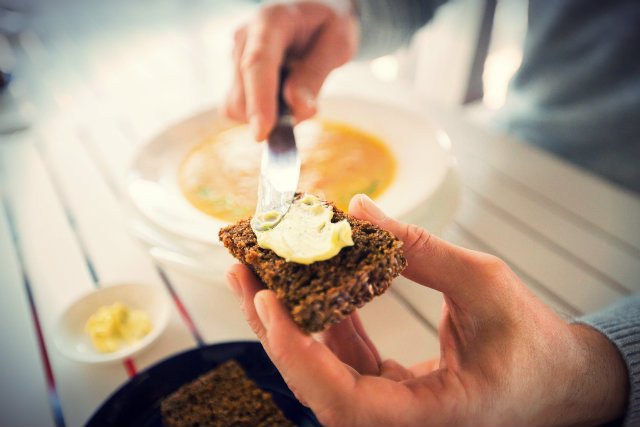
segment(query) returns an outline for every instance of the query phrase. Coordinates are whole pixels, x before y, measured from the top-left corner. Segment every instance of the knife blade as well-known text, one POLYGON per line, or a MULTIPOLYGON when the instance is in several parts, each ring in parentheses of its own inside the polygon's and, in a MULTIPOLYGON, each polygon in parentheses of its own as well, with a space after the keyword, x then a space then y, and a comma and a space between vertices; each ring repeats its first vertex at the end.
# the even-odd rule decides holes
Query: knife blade
POLYGON ((258 199, 256 211, 251 221, 253 231, 263 231, 275 227, 290 208, 297 188, 300 172, 300 160, 293 130, 293 116, 284 98, 283 89, 288 73, 285 67, 281 71, 278 92, 278 101, 277 122, 268 137, 263 149, 258 192, 258 199))

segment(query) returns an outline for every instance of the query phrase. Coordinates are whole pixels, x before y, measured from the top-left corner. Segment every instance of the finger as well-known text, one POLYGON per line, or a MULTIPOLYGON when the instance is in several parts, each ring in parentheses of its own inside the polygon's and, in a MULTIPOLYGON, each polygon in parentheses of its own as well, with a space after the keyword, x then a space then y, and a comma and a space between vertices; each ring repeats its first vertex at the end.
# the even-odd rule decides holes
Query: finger
MULTIPOLYGON (((245 266, 241 264, 237 264, 231 267, 227 275, 230 287, 240 302, 242 309, 248 323, 253 331, 262 343, 266 351, 271 354, 263 325, 258 316, 253 303, 256 293, 263 289, 262 285, 253 273, 245 266)), ((299 392, 296 386, 285 378, 285 380, 297 399, 304 405, 308 407, 310 406, 303 394, 299 392)))
POLYGON ((234 293, 239 302, 242 311, 248 324, 261 342, 265 334, 265 331, 255 309, 253 302, 256 293, 264 288, 260 282, 250 269, 244 265, 240 264, 236 264, 231 266, 227 274, 227 278, 229 286, 234 293))
POLYGON ((291 390, 295 397, 303 406, 308 407, 310 406, 308 404, 301 395, 293 388, 291 388, 291 390))
POLYGON ((234 80, 223 107, 223 112, 231 119, 243 122, 246 122, 246 108, 244 86, 240 67, 242 55, 246 41, 246 26, 236 31, 234 38, 235 42, 233 51, 234 73, 234 80))
POLYGON ((317 334, 318 340, 324 344, 344 363, 352 367, 361 375, 378 375, 381 361, 375 348, 371 349, 368 342, 359 334, 354 322, 355 314, 344 319, 324 332, 317 334))
POLYGON ((223 107, 223 112, 226 116, 235 121, 244 122, 247 120, 246 115, 245 98, 243 86, 237 82, 234 82, 226 97, 223 107))
POLYGON ((315 115, 317 111, 317 100, 318 92, 311 90, 305 86, 302 85, 298 86, 295 82, 291 83, 290 77, 285 84, 284 93, 285 99, 292 112, 296 123, 298 123, 315 115))
POLYGON ((331 71, 347 62, 354 55, 356 40, 350 40, 349 31, 356 34, 348 25, 338 23, 345 17, 337 17, 325 25, 325 29, 319 33, 316 39, 302 58, 291 65, 291 71, 284 88, 284 95, 292 109, 295 116, 298 121, 308 118, 316 113, 316 100, 324 82, 331 71))
POLYGON ((257 293, 254 299, 256 310, 266 332, 261 340, 271 359, 285 380, 316 413, 320 413, 348 398, 356 383, 356 379, 353 374, 327 347, 316 341, 310 336, 303 333, 293 321, 284 307, 277 299, 273 291, 264 290, 257 293))
MULTIPOLYGON (((261 21, 249 27, 246 41, 241 61, 241 71, 245 94, 246 112, 253 133, 256 140, 264 140, 275 123, 277 94, 279 79, 279 71, 283 63, 285 53, 288 43, 287 34, 283 31, 274 31, 272 26, 281 24, 275 18, 270 21, 261 21)), ((283 23, 283 28, 288 27, 283 23)))
POLYGON ((402 241, 404 254, 408 262, 408 266, 403 273, 405 277, 449 295, 453 299, 457 301, 472 301, 477 299, 478 293, 482 293, 485 289, 484 282, 478 276, 475 266, 481 264, 480 259, 488 255, 458 247, 442 240, 432 235, 427 231, 414 225, 403 223, 389 217, 366 195, 361 194, 353 197, 349 207, 349 212, 355 217, 369 221, 390 232, 402 241))

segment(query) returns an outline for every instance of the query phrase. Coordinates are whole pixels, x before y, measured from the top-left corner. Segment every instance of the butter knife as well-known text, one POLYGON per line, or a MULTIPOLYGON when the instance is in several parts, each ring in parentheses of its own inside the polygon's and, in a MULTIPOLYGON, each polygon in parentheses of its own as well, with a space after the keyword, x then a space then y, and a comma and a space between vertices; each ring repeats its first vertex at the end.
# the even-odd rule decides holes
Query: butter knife
POLYGON ((291 206, 297 188, 300 172, 300 160, 293 131, 293 117, 290 109, 286 103, 283 94, 284 83, 287 77, 287 70, 283 68, 280 75, 277 105, 277 122, 269 135, 262 154, 257 206, 251 224, 254 231, 264 231, 276 226, 287 212, 291 206))

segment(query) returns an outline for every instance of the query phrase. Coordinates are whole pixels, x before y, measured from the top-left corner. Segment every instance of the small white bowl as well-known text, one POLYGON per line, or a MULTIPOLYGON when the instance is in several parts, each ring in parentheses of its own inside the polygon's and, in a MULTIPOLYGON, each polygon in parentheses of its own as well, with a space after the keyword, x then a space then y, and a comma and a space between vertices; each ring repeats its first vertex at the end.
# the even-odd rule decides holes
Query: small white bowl
POLYGON ((167 326, 170 315, 170 303, 163 289, 146 285, 130 284, 104 286, 100 289, 89 293, 75 301, 66 309, 57 322, 54 339, 56 347, 66 356, 74 360, 89 363, 104 363, 118 361, 132 356, 151 344, 163 331, 167 326), (146 336, 136 343, 125 346, 117 351, 109 353, 102 353, 95 349, 88 334, 84 330, 87 320, 99 307, 112 304, 119 302, 130 308, 142 310, 149 316, 153 328, 146 336))

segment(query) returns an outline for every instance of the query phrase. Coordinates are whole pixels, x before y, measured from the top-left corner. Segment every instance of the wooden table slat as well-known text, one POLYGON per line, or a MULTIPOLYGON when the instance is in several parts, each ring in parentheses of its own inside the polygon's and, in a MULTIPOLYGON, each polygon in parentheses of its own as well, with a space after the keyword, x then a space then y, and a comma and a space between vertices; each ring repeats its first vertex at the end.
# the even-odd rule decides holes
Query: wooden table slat
POLYGON ((575 217, 561 214, 535 199, 528 197, 531 193, 508 185, 489 167, 477 158, 461 157, 459 170, 464 177, 464 183, 472 192, 509 216, 523 227, 540 236, 539 238, 552 243, 558 249, 582 261, 600 273, 624 291, 640 291, 640 254, 636 254, 616 244, 616 241, 594 234, 592 228, 580 222, 575 222, 575 217))
POLYGON ((15 223, 16 231, 20 240, 25 268, 30 278, 34 301, 41 322, 44 339, 47 348, 66 425, 71 426, 81 426, 107 396, 128 378, 122 364, 105 365, 98 368, 65 358, 54 346, 54 331, 57 319, 65 308, 79 297, 95 289, 93 282, 75 234, 71 228, 44 166, 37 152, 29 140, 4 142, 0 146, 0 160, 4 173, 3 179, 6 186, 7 198, 15 223))
POLYGON ((0 261, 0 286, 2 290, 2 298, 0 298, 0 340, 3 344, 2 361, 0 365, 0 381, 5 391, 0 402, 0 425, 11 426, 19 419, 24 425, 45 427, 54 425, 53 411, 49 400, 45 369, 41 356, 34 322, 23 277, 19 258, 13 243, 12 234, 6 213, 8 209, 0 199, 0 261))
POLYGON ((498 216, 494 212, 483 205, 482 201, 466 192, 456 221, 460 227, 500 253, 504 259, 540 282, 585 313, 596 310, 621 298, 625 295, 604 282, 583 269, 583 265, 577 265, 537 239, 516 225, 498 216))
MULTIPOLYGON (((541 202, 550 210, 563 211, 585 225, 594 229, 594 234, 606 236, 617 240, 635 254, 640 254, 640 227, 638 227, 638 213, 640 213, 640 199, 631 193, 531 145, 521 142, 514 138, 495 134, 466 121, 456 121, 459 125, 449 125, 451 118, 442 121, 451 135, 452 141, 459 155, 476 157, 538 196, 541 202), (468 135, 474 135, 472 140, 468 135)), ((443 115, 450 117, 456 112, 443 115)))

